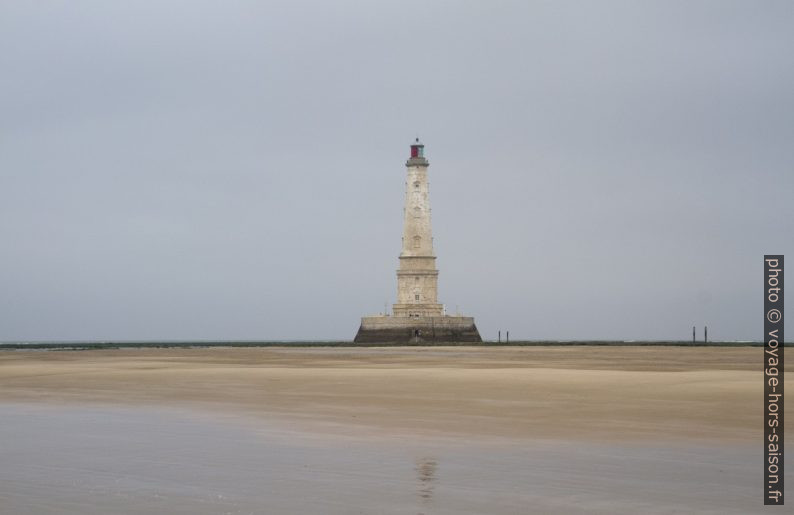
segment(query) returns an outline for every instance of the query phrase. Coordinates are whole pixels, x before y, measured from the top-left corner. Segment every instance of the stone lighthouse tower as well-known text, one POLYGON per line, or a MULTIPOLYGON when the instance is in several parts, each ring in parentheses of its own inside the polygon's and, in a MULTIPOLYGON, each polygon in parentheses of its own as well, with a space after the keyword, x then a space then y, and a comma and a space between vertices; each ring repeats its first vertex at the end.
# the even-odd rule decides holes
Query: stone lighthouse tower
POLYGON ((411 156, 406 163, 407 171, 402 248, 399 258, 400 265, 397 274, 397 302, 393 307, 394 316, 403 317, 437 317, 443 315, 443 306, 437 303, 437 287, 438 271, 435 265, 436 258, 434 254, 430 215, 428 172, 429 163, 424 156, 424 147, 418 140, 411 147, 411 156))
POLYGON ((445 315, 443 305, 438 303, 437 292, 438 271, 436 267, 431 224, 428 172, 429 163, 424 154, 424 147, 417 138, 415 143, 411 145, 411 154, 406 163, 407 171, 402 246, 397 274, 397 302, 393 306, 393 314, 363 317, 360 328, 355 338, 355 343, 426 343, 482 342, 472 317, 445 315))

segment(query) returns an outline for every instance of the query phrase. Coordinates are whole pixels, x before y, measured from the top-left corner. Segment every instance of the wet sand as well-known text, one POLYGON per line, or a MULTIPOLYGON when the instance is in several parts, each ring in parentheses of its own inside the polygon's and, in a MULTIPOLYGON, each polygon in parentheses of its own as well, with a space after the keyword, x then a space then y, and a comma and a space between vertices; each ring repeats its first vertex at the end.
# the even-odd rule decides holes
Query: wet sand
POLYGON ((20 513, 597 513, 760 513, 761 348, 598 347, 458 348, 351 348, 138 349, 68 352, 0 352, 0 441, 4 442, 0 478, 0 502, 20 513))
POLYGON ((344 424, 380 433, 453 434, 487 437, 556 438, 560 436, 591 439, 698 438, 753 441, 759 428, 761 350, 757 348, 526 347, 522 348, 428 348, 296 349, 226 348, 33 352, 0 352, 0 401, 71 402, 191 406, 250 415, 289 417, 311 424, 344 424))

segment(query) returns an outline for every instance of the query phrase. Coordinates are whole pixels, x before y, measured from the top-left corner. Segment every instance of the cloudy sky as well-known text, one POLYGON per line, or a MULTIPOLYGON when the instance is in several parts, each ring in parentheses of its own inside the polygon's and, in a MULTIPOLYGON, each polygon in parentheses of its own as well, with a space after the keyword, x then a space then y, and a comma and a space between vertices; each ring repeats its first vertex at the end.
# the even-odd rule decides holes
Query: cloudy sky
POLYGON ((513 339, 688 339, 693 325, 707 325, 713 339, 761 339, 763 254, 794 254, 794 5, 789 1, 464 2, 66 1, 0 1, 0 340, 131 339, 351 339, 361 318, 395 301, 405 167, 410 142, 418 135, 427 146, 441 303, 474 316, 485 339, 509 329, 513 339))

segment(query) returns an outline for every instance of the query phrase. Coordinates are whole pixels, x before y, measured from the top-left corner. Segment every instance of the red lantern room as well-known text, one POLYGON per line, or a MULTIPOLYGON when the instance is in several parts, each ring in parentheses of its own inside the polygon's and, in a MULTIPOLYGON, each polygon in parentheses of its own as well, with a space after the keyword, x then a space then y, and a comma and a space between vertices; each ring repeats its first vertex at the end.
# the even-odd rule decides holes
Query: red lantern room
POLYGON ((411 154, 410 158, 406 161, 406 166, 416 166, 425 167, 429 166, 429 162, 424 156, 424 145, 420 143, 417 137, 415 141, 411 146, 411 154))
POLYGON ((422 158, 425 156, 423 155, 424 149, 424 145, 420 143, 418 137, 417 137, 414 144, 411 145, 411 158, 422 158))

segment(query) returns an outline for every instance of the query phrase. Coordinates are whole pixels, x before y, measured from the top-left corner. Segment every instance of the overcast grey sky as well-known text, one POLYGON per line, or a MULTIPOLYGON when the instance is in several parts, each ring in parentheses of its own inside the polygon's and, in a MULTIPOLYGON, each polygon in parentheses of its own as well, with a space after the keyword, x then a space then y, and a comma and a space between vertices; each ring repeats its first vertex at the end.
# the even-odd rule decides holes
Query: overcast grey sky
POLYGON ((713 339, 761 339, 763 253, 794 254, 794 1, 461 2, 49 1, 1 1, 0 8, 0 340, 93 339, 352 339, 362 315, 378 313, 395 300, 406 157, 413 137, 422 137, 429 161, 440 302, 474 316, 485 339, 509 329, 513 339, 688 339, 693 325, 708 325, 713 339))

